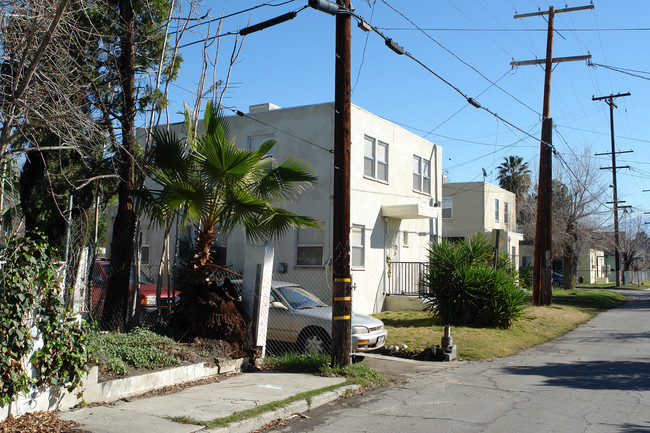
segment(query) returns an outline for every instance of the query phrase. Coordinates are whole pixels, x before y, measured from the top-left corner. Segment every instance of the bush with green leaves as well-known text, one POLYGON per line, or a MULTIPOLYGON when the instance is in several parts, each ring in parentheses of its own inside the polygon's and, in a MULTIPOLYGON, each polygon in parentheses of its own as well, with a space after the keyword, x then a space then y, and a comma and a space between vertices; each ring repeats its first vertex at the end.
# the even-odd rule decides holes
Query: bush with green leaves
POLYGON ((513 270, 506 257, 500 255, 497 270, 493 266, 493 248, 483 234, 478 233, 468 240, 455 243, 443 239, 437 244, 431 244, 428 250, 429 266, 423 277, 423 290, 421 296, 428 305, 428 309, 442 325, 505 328, 510 327, 514 319, 520 316, 526 301, 525 293, 519 288, 517 272, 513 270))
POLYGON ((9 239, 6 244, 0 245, 0 333, 2 337, 0 345, 0 406, 9 403, 20 393, 26 393, 34 386, 65 386, 70 391, 77 387, 83 374, 89 369, 86 326, 80 326, 65 307, 61 298, 54 253, 45 240, 34 234, 30 239, 16 238, 9 239), (34 347, 39 334, 42 339, 42 348, 34 347), (30 374, 30 367, 35 374, 30 374))
POLYGON ((97 361, 105 366, 108 372, 119 375, 127 374, 130 367, 151 369, 169 366, 179 363, 179 360, 171 351, 176 343, 168 337, 162 336, 144 328, 136 328, 128 333, 92 333, 90 340, 90 346, 97 361))

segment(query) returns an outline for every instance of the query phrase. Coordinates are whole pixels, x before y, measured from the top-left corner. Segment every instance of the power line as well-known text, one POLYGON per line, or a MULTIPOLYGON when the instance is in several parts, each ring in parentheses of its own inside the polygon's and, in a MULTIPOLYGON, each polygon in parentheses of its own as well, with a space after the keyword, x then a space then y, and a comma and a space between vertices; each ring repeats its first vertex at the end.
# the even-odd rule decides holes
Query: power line
POLYGON ((498 80, 496 82, 490 79, 476 68, 461 58, 443 45, 422 29, 410 19, 401 12, 388 3, 386 0, 381 1, 407 21, 428 38, 463 64, 471 69, 493 86, 497 88, 534 113, 540 115, 537 111, 532 108, 498 85, 497 83, 502 77, 498 80))
MULTIPOLYGON (((235 36, 239 35, 244 36, 249 33, 253 31, 263 30, 265 28, 262 24, 268 23, 268 26, 274 25, 273 21, 279 18, 288 19, 292 19, 309 6, 305 6, 299 9, 285 14, 280 17, 275 18, 271 20, 263 22, 259 24, 247 27, 243 29, 239 29, 235 31, 231 31, 226 33, 221 33, 211 37, 199 39, 179 46, 178 49, 186 48, 186 47, 201 43, 206 43, 211 42, 219 38, 227 36, 235 36), (256 29, 255 26, 262 26, 256 29), (243 32, 247 29, 246 33, 243 32)), ((277 6, 282 5, 289 2, 284 3, 272 6, 277 6)), ((223 18, 218 18, 214 20, 222 19, 223 18)), ((232 14, 228 16, 232 16, 232 14)))
POLYGON ((606 69, 625 74, 629 75, 633 77, 642 79, 650 81, 650 77, 646 77, 640 74, 650 74, 650 72, 642 71, 637 71, 630 69, 623 68, 612 66, 596 63, 588 62, 588 66, 597 67, 602 67, 606 69))
MULTIPOLYGON (((295 1, 296 0, 288 0, 281 3, 275 4, 265 3, 245 9, 225 15, 202 22, 198 23, 186 28, 185 30, 189 30, 193 29, 202 25, 208 24, 235 16, 257 9, 264 7, 275 7, 282 6, 295 1)), ((185 21, 188 18, 183 18, 177 17, 185 21)), ((198 20, 205 18, 205 16, 197 19, 198 20)), ((172 32, 169 34, 175 34, 178 32, 172 32)))
POLYGON ((227 107, 222 107, 227 109, 237 115, 237 116, 246 118, 266 126, 287 135, 292 137, 332 154, 334 151, 333 149, 329 149, 306 139, 298 136, 290 132, 283 130, 272 125, 250 116, 242 111, 227 107))
MULTIPOLYGON (((382 30, 393 31, 439 31, 462 32, 547 32, 547 29, 519 29, 497 28, 438 28, 440 27, 432 28, 419 28, 417 29, 405 27, 377 27, 382 30)), ((609 28, 605 29, 589 28, 580 29, 558 28, 557 31, 564 32, 570 31, 571 32, 589 32, 612 31, 650 31, 650 28, 609 28)))

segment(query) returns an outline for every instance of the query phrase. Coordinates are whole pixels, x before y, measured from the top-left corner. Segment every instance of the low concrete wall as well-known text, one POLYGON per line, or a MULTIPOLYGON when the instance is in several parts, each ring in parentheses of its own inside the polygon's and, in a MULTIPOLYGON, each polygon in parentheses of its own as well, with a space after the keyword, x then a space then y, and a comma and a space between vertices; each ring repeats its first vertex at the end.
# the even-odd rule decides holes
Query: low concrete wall
POLYGON ((422 301, 419 297, 415 296, 397 295, 387 295, 385 298, 384 307, 384 311, 407 310, 422 310, 426 309, 427 305, 426 303, 422 303, 422 301))
MULTIPOLYGON (((222 360, 217 367, 207 367, 203 363, 176 367, 136 376, 128 377, 105 382, 98 382, 98 367, 93 367, 83 380, 82 385, 72 392, 68 392, 65 388, 57 387, 46 389, 35 389, 27 395, 21 395, 11 407, 11 414, 17 417, 29 412, 45 410, 64 410, 69 409, 81 403, 108 402, 113 401, 169 386, 205 378, 221 374, 240 372, 249 362, 248 358, 233 360, 222 360), (82 392, 81 397, 76 395, 82 392)), ((0 407, 0 420, 6 419, 9 415, 9 405, 0 407)))

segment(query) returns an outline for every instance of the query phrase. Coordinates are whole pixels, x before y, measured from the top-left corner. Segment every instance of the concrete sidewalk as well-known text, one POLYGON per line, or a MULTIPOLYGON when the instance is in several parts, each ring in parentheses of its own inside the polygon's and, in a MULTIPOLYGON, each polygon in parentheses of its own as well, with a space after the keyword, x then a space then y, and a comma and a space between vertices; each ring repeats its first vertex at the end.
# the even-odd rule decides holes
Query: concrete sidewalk
POLYGON ((178 392, 146 398, 140 398, 129 401, 120 401, 107 405, 78 409, 60 413, 60 418, 75 421, 81 424, 85 430, 94 433, 159 432, 164 433, 219 432, 248 433, 275 419, 287 417, 295 413, 303 412, 339 398, 348 387, 342 387, 332 391, 323 393, 308 400, 303 399, 292 403, 283 408, 271 411, 257 417, 234 423, 226 428, 206 429, 203 425, 183 424, 168 419, 167 417, 186 417, 202 421, 207 421, 231 415, 234 413, 291 397, 301 393, 344 382, 345 378, 329 378, 305 374, 272 372, 253 372, 230 377, 218 382, 191 387, 178 392))

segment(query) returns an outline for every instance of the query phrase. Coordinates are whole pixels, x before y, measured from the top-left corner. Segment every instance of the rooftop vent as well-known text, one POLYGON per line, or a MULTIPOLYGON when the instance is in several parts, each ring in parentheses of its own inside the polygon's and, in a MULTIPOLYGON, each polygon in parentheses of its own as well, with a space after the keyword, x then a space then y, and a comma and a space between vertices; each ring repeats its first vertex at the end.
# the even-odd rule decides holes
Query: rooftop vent
POLYGON ((276 105, 271 103, 264 103, 262 104, 250 105, 249 108, 249 113, 256 113, 268 111, 272 110, 281 109, 282 107, 276 105))

